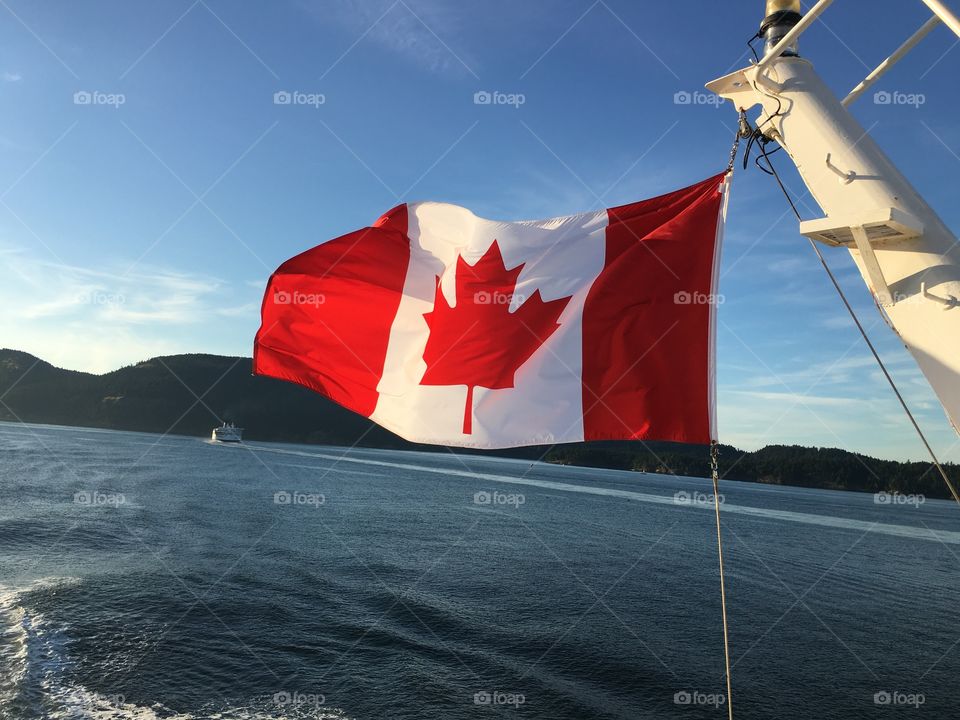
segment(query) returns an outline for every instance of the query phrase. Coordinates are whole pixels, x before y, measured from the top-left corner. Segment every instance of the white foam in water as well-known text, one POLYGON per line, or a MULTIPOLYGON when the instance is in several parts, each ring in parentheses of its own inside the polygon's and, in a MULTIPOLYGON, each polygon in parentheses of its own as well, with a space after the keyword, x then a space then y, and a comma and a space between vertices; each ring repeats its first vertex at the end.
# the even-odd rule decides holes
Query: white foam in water
POLYGON ((147 707, 129 703, 121 695, 107 696, 64 681, 63 669, 70 661, 65 651, 66 640, 59 631, 47 627, 43 617, 29 612, 22 601, 27 594, 49 588, 81 583, 78 577, 40 579, 23 588, 0 587, 0 709, 0 718, 22 718, 26 720, 41 716, 50 720, 285 720, 307 716, 316 720, 351 720, 337 708, 310 709, 308 714, 301 714, 298 707, 292 711, 272 703, 270 698, 255 701, 248 707, 223 708, 197 715, 174 712, 160 703, 147 707), (41 707, 31 708, 34 714, 28 715, 19 714, 15 704, 22 691, 28 689, 39 694, 41 707))
POLYGON ((259 702, 260 707, 241 707, 225 708, 200 715, 176 713, 159 704, 152 707, 144 707, 125 702, 123 697, 107 697, 80 687, 62 688, 54 699, 59 708, 47 716, 53 720, 281 720, 293 720, 297 718, 309 718, 313 720, 352 720, 337 709, 312 709, 290 715, 284 708, 270 705, 269 701, 259 702))
POLYGON ((24 609, 19 605, 19 593, 5 588, 0 588, 0 664, 3 668, 0 678, 0 710, 6 709, 17 695, 25 677, 27 664, 27 629, 25 623, 27 619, 24 609))
POLYGON ((56 669, 62 662, 59 657, 60 640, 44 631, 42 616, 31 614, 23 604, 23 596, 31 592, 59 586, 65 586, 79 583, 79 578, 40 578, 24 588, 0 587, 0 657, 4 670, 0 678, 0 712, 5 717, 8 709, 34 677, 43 676, 56 669))
POLYGON ((80 687, 62 687, 53 689, 51 699, 56 708, 48 714, 52 720, 70 720, 82 718, 93 720, 162 720, 193 720, 192 716, 172 713, 158 715, 155 709, 125 703, 121 696, 107 697, 80 687))
MULTIPOLYGON (((256 444, 257 451, 262 451, 350 463, 410 470, 510 484, 537 487, 568 492, 623 498, 646 503, 669 505, 673 507, 714 511, 711 503, 677 504, 673 497, 625 490, 580 485, 530 478, 489 474, 451 468, 443 468, 395 462, 271 448, 256 444)), ((724 503, 721 512, 866 532, 871 532, 906 538, 960 545, 960 532, 955 532, 884 523, 872 522, 839 517, 736 505, 724 503)))
MULTIPOLYGON (((226 708, 199 715, 176 713, 159 704, 152 707, 144 707, 125 702, 123 697, 107 697, 80 687, 62 688, 55 700, 60 709, 48 714, 51 720, 254 720, 291 720, 302 717, 314 720, 351 720, 337 709, 311 710, 304 714, 289 714, 281 707, 242 707, 226 708)), ((259 705, 270 705, 267 700, 259 705)))

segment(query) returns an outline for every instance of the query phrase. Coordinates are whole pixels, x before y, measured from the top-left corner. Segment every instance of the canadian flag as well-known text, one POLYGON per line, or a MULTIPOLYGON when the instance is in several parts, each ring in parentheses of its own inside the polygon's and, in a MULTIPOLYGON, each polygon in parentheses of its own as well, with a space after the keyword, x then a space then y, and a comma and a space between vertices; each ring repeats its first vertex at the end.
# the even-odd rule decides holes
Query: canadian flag
POLYGON ((463 207, 431 202, 399 205, 369 227, 326 242, 283 263, 268 281, 254 351, 254 373, 302 384, 413 442, 488 448, 607 439, 648 439, 706 443, 716 438, 714 345, 717 279, 727 182, 722 174, 666 195, 607 210, 538 221, 504 222, 481 219, 463 207))

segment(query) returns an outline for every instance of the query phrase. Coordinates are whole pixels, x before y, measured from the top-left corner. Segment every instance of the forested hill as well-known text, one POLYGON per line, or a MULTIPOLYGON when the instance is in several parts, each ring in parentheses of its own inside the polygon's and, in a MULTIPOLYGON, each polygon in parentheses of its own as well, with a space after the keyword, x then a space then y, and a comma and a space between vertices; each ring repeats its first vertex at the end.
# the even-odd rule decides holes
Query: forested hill
POLYGON ((380 447, 401 447, 406 443, 384 429, 302 387, 269 378, 251 376, 251 358, 195 354, 157 357, 101 375, 63 370, 22 351, 0 350, 0 420, 7 420, 165 433, 208 436, 220 420, 232 421, 246 429, 245 436, 251 439, 312 443, 351 444, 363 436, 363 444, 380 447))
MULTIPOLYGON (((59 369, 25 352, 0 349, 0 420, 207 436, 221 418, 244 427, 247 439, 405 449, 428 449, 407 442, 365 419, 300 386, 250 374, 251 358, 197 354, 157 357, 101 375, 59 369)), ((949 497, 941 479, 928 463, 903 463, 884 461, 837 449, 777 445, 746 453, 729 446, 721 446, 721 472, 730 479, 798 486, 880 492, 921 493, 929 497, 949 497)), ((496 454, 580 465, 693 476, 707 475, 706 447, 670 443, 598 442, 500 451, 496 454)), ((960 465, 947 465, 948 473, 960 484, 960 465)))

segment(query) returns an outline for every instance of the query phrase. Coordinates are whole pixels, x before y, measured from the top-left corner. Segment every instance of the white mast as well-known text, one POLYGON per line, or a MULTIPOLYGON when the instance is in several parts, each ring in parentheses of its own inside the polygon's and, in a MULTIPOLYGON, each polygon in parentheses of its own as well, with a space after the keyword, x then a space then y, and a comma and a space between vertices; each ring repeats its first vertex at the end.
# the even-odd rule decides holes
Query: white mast
POLYGON ((796 39, 833 1, 819 0, 806 16, 800 16, 800 0, 769 0, 763 28, 768 48, 760 62, 707 84, 707 88, 732 101, 738 110, 762 106, 756 124, 765 135, 782 145, 796 165, 804 183, 825 213, 825 217, 800 223, 801 234, 828 245, 848 248, 885 318, 906 345, 939 398, 954 428, 960 433, 960 246, 952 233, 845 107, 878 79, 941 21, 960 36, 960 22, 940 0, 922 0, 935 15, 873 72, 842 102, 827 88, 809 61, 796 55, 796 39))

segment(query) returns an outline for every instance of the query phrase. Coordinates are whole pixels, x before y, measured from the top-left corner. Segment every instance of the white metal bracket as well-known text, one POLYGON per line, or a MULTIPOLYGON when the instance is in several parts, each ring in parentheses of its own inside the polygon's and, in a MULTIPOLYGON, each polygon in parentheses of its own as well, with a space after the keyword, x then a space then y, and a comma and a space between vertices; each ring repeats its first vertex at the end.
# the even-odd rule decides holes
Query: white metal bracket
POLYGON ((871 288, 879 304, 884 305, 893 304, 893 299, 887 282, 875 254, 874 249, 863 226, 855 226, 851 228, 856 247, 860 254, 869 279, 871 288))
POLYGON ((835 246, 853 246, 860 254, 870 287, 881 306, 896 304, 875 253, 875 245, 886 245, 919 237, 923 232, 923 226, 916 218, 896 208, 884 208, 872 211, 860 212, 847 218, 831 217, 801 222, 800 227, 801 234, 816 241, 835 246))
POLYGON ((896 208, 890 207, 859 211, 848 216, 835 216, 805 221, 800 223, 800 233, 809 238, 828 245, 848 247, 857 243, 851 228, 859 227, 864 230, 870 242, 875 245, 910 240, 923 234, 923 224, 911 215, 896 208))

